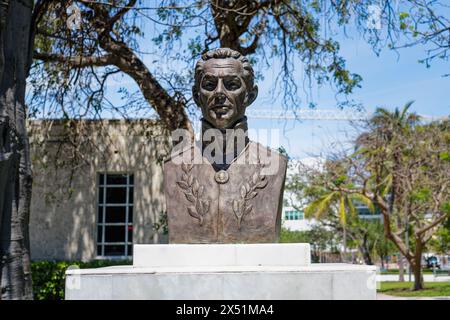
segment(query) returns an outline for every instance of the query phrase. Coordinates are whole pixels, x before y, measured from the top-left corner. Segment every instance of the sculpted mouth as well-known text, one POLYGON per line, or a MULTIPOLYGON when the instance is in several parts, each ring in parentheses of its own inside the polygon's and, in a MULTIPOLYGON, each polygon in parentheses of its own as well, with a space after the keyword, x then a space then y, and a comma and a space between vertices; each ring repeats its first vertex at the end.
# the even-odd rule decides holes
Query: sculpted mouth
POLYGON ((230 111, 232 109, 231 106, 225 105, 214 105, 209 109, 215 112, 216 114, 220 115, 224 115, 230 111))

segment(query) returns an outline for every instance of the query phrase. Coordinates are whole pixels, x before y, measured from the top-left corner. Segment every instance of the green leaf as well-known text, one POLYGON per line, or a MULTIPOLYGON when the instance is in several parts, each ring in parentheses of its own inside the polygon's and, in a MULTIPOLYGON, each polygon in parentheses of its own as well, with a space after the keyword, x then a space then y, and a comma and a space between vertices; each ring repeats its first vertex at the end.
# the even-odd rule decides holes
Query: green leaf
POLYGON ((343 225, 347 224, 346 223, 346 219, 345 204, 345 200, 344 196, 342 196, 340 197, 339 212, 339 217, 342 224, 343 225))
POLYGON ((445 162, 450 162, 450 153, 446 151, 442 152, 439 155, 440 160, 447 161, 445 162))
POLYGON ((372 201, 372 200, 365 196, 360 194, 353 194, 352 197, 354 199, 361 202, 365 205, 367 206, 371 213, 374 213, 375 211, 375 207, 372 201))
POLYGON ((409 14, 406 12, 401 12, 399 15, 400 20, 407 19, 405 18, 409 17, 409 14))
POLYGON ((352 201, 349 197, 346 198, 347 202, 347 205, 350 213, 352 217, 356 217, 357 215, 357 211, 352 201))
POLYGON ((450 202, 447 202, 443 204, 441 208, 443 212, 444 211, 447 215, 450 215, 450 202))
POLYGON ((348 177, 346 175, 343 175, 339 176, 339 177, 335 179, 334 183, 337 187, 338 186, 345 182, 345 181, 348 177))
POLYGON ((392 186, 393 179, 393 175, 392 174, 388 174, 384 180, 383 179, 382 186, 381 195, 384 196, 389 192, 392 186))
POLYGON ((426 202, 430 200, 432 196, 432 193, 430 189, 426 187, 424 187, 412 193, 411 196, 412 199, 422 203, 426 202))
POLYGON ((321 218, 325 211, 329 208, 331 200, 334 198, 337 193, 336 192, 332 192, 314 201, 306 208, 305 209, 305 214, 308 218, 309 217, 315 216, 317 219, 321 218))

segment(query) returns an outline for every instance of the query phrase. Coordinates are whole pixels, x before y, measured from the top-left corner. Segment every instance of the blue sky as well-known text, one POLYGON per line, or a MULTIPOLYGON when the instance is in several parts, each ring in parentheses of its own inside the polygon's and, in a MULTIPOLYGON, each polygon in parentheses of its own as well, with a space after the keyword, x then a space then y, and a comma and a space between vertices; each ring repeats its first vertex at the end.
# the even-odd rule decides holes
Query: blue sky
MULTIPOLYGON (((355 89, 350 98, 363 105, 366 110, 373 110, 377 107, 384 107, 390 109, 401 107, 410 100, 414 100, 411 111, 430 116, 448 116, 450 112, 450 77, 442 77, 450 72, 449 62, 438 59, 434 60, 429 68, 417 62, 426 56, 425 48, 421 45, 399 50, 397 53, 384 48, 378 56, 374 53, 370 45, 356 32, 348 30, 349 37, 339 36, 341 48, 341 54, 346 60, 349 70, 362 76, 362 87, 355 89)), ((292 158, 300 158, 313 155, 325 155, 336 149, 336 144, 348 142, 354 135, 352 128, 346 121, 323 121, 319 120, 301 121, 267 120, 249 119, 249 127, 259 130, 280 129, 280 142, 292 158)), ((280 69, 276 62, 271 68, 266 68, 263 72, 264 80, 258 83, 259 89, 259 96, 250 108, 261 109, 281 109, 282 102, 278 99, 274 101, 269 93, 280 69)), ((321 87, 313 86, 310 97, 316 104, 318 109, 337 109, 337 102, 335 98, 335 91, 327 85, 321 87)), ((172 62, 162 63, 159 57, 149 54, 141 57, 152 72, 166 69, 183 70, 184 66, 172 62)), ((140 40, 140 46, 143 51, 156 52, 151 39, 160 33, 160 28, 151 23, 145 26, 145 38, 140 40)), ((132 91, 138 89, 132 80, 126 76, 119 76, 116 80, 117 84, 110 87, 112 92, 118 84, 126 87, 132 91)), ((302 68, 301 63, 296 63, 296 69, 294 75, 300 85, 303 81, 302 68)), ((117 95, 111 92, 112 100, 120 103, 117 95)), ((181 46, 175 45, 174 51, 185 49, 181 46)), ((187 39, 192 34, 183 36, 187 39)), ((302 100, 308 100, 305 95, 302 100)))
MULTIPOLYGON (((407 102, 411 100, 415 101, 410 110, 424 115, 435 116, 448 116, 450 112, 450 77, 442 77, 450 71, 448 61, 436 59, 429 68, 417 61, 425 57, 425 49, 421 46, 406 48, 396 52, 386 49, 377 56, 364 40, 356 36, 352 39, 344 39, 341 43, 341 52, 347 62, 348 68, 353 72, 360 74, 363 78, 362 87, 355 90, 351 97, 356 101, 361 103, 369 111, 379 107, 390 109, 401 107, 407 102)), ((290 121, 286 122, 276 120, 270 121, 250 119, 250 127, 283 127, 284 131, 281 142, 291 156, 297 158, 312 155, 326 155, 329 151, 334 142, 345 142, 352 138, 353 127, 343 121, 290 121)), ((317 108, 330 109, 336 108, 335 91, 326 86, 312 90, 314 100, 317 104, 317 108)), ((267 74, 263 84, 259 84, 261 95, 269 89, 273 76, 267 74)), ((257 99, 252 108, 266 108, 271 107, 260 102, 265 98, 257 99)))

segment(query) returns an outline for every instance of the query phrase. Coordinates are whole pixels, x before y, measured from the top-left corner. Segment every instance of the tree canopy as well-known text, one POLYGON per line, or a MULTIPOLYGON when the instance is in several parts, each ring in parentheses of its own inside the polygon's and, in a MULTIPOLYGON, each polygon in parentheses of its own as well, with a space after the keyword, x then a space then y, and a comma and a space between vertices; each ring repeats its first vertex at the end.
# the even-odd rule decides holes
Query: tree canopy
POLYGON ((196 111, 191 96, 193 62, 204 52, 215 47, 229 47, 249 56, 261 71, 276 64, 281 69, 275 81, 273 95, 282 95, 285 107, 294 109, 306 106, 300 97, 312 83, 331 84, 342 98, 338 102, 341 106, 352 103, 349 95, 361 84, 362 78, 348 69, 341 53, 337 35, 350 28, 356 28, 365 39, 372 44, 376 52, 387 46, 395 49, 419 43, 425 44, 428 51, 425 59, 428 63, 437 57, 446 59, 449 46, 449 22, 445 15, 436 13, 446 5, 436 1, 390 1, 364 2, 357 0, 341 1, 299 0, 292 1, 282 0, 163 0, 150 3, 136 0, 115 0, 107 1, 74 0, 70 1, 39 1, 36 11, 36 38, 35 63, 30 80, 30 98, 31 114, 42 117, 55 116, 69 118, 101 116, 105 111, 116 116, 132 116, 144 110, 153 109, 168 129, 185 128, 191 130, 190 115, 196 111), (121 72, 130 76, 140 89, 136 93, 123 86, 119 91, 124 104, 112 103, 106 91, 109 78, 121 72), (299 79, 294 74, 301 67, 304 71, 305 79, 299 79), (150 57, 157 63, 151 66, 146 61, 150 57), (153 43, 142 50, 142 43, 153 43), (154 31, 152 36, 144 33, 150 29, 154 31))
POLYGON ((353 150, 340 153, 333 160, 328 160, 320 170, 313 168, 307 171, 305 176, 310 177, 311 184, 309 188, 316 196, 307 209, 320 217, 334 208, 336 219, 352 212, 352 205, 348 206, 352 199, 361 200, 368 206, 376 206, 383 217, 384 231, 385 235, 407 259, 414 270, 415 278, 415 289, 423 288, 421 277, 421 258, 424 249, 437 230, 450 215, 450 156, 448 151, 450 122, 446 120, 429 123, 422 123, 417 115, 408 112, 410 102, 401 110, 397 109, 393 112, 383 109, 378 109, 374 117, 368 120, 363 127, 363 131, 356 140, 353 150))

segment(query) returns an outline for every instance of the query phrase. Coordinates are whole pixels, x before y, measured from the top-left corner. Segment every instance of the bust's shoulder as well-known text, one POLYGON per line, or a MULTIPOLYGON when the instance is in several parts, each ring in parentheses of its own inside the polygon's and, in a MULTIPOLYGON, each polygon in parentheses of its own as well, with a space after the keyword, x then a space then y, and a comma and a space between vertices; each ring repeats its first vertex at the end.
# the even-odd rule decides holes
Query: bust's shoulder
POLYGON ((250 141, 249 151, 252 153, 259 154, 264 154, 270 157, 277 157, 281 160, 287 162, 288 160, 287 156, 272 148, 265 146, 258 142, 254 141, 250 141))

